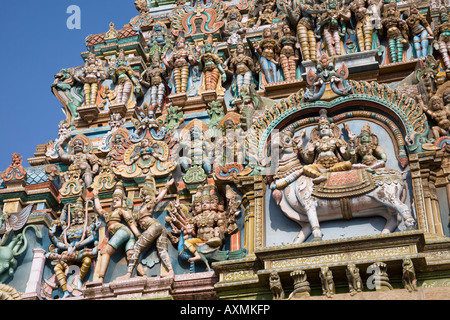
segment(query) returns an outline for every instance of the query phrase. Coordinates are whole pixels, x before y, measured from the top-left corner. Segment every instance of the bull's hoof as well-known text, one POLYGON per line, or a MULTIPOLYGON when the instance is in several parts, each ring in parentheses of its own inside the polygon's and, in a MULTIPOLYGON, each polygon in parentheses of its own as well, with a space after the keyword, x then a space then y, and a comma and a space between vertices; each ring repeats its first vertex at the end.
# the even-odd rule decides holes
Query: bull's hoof
POLYGON ((310 241, 319 242, 317 241, 322 241, 322 237, 315 237, 310 241))

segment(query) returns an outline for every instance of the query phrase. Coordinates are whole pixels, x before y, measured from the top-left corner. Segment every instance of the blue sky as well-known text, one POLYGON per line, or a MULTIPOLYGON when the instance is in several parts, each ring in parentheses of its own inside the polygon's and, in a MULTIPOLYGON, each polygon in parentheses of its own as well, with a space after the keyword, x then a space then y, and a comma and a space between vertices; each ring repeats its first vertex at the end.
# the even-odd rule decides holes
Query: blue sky
POLYGON ((0 172, 10 166, 12 153, 20 153, 23 158, 23 167, 29 167, 27 159, 34 156, 36 146, 57 138, 58 126, 59 122, 64 119, 60 103, 51 92, 50 86, 54 80, 54 76, 60 69, 82 65, 83 61, 80 54, 86 50, 84 39, 89 35, 109 31, 109 22, 114 22, 117 29, 121 29, 130 19, 138 14, 132 0, 24 0, 20 1, 2 1, 0 13, 0 59, 2 76, 0 78, 0 172), (81 29, 67 29, 67 21, 70 16, 66 9, 71 5, 77 5, 81 11, 81 29))

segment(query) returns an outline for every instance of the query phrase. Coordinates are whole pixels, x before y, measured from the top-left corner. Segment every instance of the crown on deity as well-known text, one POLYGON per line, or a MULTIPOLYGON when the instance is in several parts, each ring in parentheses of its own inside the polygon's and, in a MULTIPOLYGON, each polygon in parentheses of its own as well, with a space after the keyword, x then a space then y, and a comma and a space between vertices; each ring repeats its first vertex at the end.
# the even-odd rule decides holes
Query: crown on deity
POLYGON ((328 124, 329 126, 330 122, 330 120, 329 122, 327 115, 327 111, 325 109, 321 109, 320 112, 319 123, 318 121, 319 126, 324 124, 328 124))
POLYGON ((121 199, 125 199, 125 192, 123 186, 123 182, 120 181, 116 183, 115 189, 113 194, 113 198, 116 197, 120 197, 121 199))

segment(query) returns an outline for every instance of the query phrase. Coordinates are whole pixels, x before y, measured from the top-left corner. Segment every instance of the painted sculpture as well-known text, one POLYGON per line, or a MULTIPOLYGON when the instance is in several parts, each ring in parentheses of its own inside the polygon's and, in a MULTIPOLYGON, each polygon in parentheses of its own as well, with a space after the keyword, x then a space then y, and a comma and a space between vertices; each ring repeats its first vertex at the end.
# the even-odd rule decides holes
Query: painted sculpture
POLYGON ((151 63, 150 67, 143 71, 140 77, 140 83, 146 87, 150 88, 150 104, 154 106, 156 105, 160 111, 162 109, 166 92, 166 85, 165 81, 166 77, 166 70, 165 66, 162 62, 158 52, 151 57, 151 63))
POLYGON ((275 38, 271 29, 272 28, 265 28, 263 31, 262 39, 254 44, 254 46, 257 51, 259 58, 261 66, 265 79, 267 84, 279 82, 278 77, 277 66, 279 65, 278 58, 280 51, 280 47, 277 40, 275 38))
POLYGON ((349 4, 350 10, 354 13, 357 23, 356 27, 355 27, 360 51, 364 51, 373 50, 372 45, 373 31, 374 27, 369 10, 368 6, 366 4, 366 0, 354 0, 349 4))
POLYGON ((89 189, 92 184, 94 176, 98 171, 99 167, 99 161, 97 157, 92 153, 92 145, 89 139, 85 136, 80 134, 76 136, 69 142, 68 147, 68 151, 66 152, 63 147, 63 143, 66 145, 67 139, 56 146, 59 156, 62 161, 71 165, 73 169, 80 172, 80 176, 82 179, 86 188, 89 189))
POLYGON ((174 276, 174 272, 172 266, 172 262, 168 253, 169 236, 170 234, 166 228, 153 217, 153 213, 156 207, 163 199, 166 195, 169 188, 174 182, 173 178, 168 182, 166 188, 156 197, 155 183, 152 177, 148 176, 142 189, 140 194, 143 199, 143 204, 135 214, 137 223, 142 232, 135 243, 128 263, 127 274, 119 279, 125 280, 130 278, 135 268, 136 268, 139 276, 146 276, 145 270, 142 264, 137 265, 139 258, 145 249, 155 243, 159 255, 168 272, 165 276, 174 276))
POLYGON ((101 82, 105 80, 107 76, 102 61, 96 57, 95 53, 89 53, 84 67, 81 68, 80 74, 74 73, 74 76, 76 80, 84 84, 84 88, 85 104, 90 105, 95 105, 97 101, 97 96, 101 82))
POLYGON ((174 51, 170 53, 167 49, 162 56, 164 62, 172 72, 172 76, 174 81, 174 85, 172 93, 186 93, 188 86, 188 82, 190 71, 191 66, 196 65, 197 61, 195 56, 190 46, 186 42, 185 38, 180 35, 176 41, 174 51))
POLYGON ((74 294, 74 288, 68 288, 66 273, 67 274, 72 265, 78 265, 81 271, 76 275, 74 280, 76 290, 81 290, 82 282, 85 278, 92 264, 92 261, 97 257, 98 231, 101 222, 97 219, 90 219, 87 208, 83 203, 83 199, 79 198, 73 206, 73 211, 69 204, 63 213, 61 218, 53 222, 53 226, 49 230, 49 237, 52 243, 46 256, 53 266, 54 273, 63 293, 62 299, 74 294))
POLYGON ((438 50, 444 62, 446 69, 450 69, 450 22, 449 15, 446 8, 442 7, 440 10, 440 23, 436 29, 436 34, 437 40, 434 45, 435 49, 438 50))
POLYGON ((116 85, 115 94, 115 103, 127 105, 133 93, 138 97, 141 97, 143 93, 140 83, 133 70, 128 64, 123 50, 121 50, 114 65, 110 65, 108 72, 111 78, 116 85))
POLYGON ((427 57, 428 53, 430 42, 435 37, 428 22, 424 15, 420 14, 417 4, 411 4, 409 17, 406 20, 406 22, 412 35, 412 39, 416 54, 417 58, 427 57))
POLYGON ((297 76, 297 64, 299 57, 297 47, 297 41, 295 35, 291 30, 289 25, 287 23, 282 25, 278 38, 281 50, 280 51, 280 63, 283 73, 285 81, 292 81, 296 80, 297 76))
POLYGON ((252 82, 253 78, 253 73, 257 72, 256 66, 252 58, 248 54, 245 49, 245 46, 243 42, 238 42, 236 45, 236 49, 233 55, 230 59, 228 63, 228 69, 233 75, 234 73, 236 89, 234 94, 236 97, 240 97, 240 92, 244 86, 249 87, 252 82))
POLYGON ((400 16, 400 12, 397 10, 396 3, 392 3, 384 6, 383 19, 382 17, 381 23, 384 31, 385 29, 388 42, 389 54, 390 58, 390 62, 394 63, 403 61, 404 48, 407 43, 408 45, 408 35, 409 29, 407 24, 400 16))
POLYGON ((105 221, 110 237, 107 243, 100 246, 99 273, 98 277, 100 282, 103 282, 110 262, 111 257, 116 251, 124 246, 124 248, 127 260, 130 261, 136 240, 141 234, 134 219, 131 211, 132 209, 129 199, 126 198, 122 183, 117 183, 113 196, 113 203, 111 206, 111 211, 109 212, 103 209, 99 197, 99 192, 97 189, 93 189, 94 199, 94 206, 99 215, 102 216, 105 221))
MULTIPOLYGON (((300 154, 306 153, 307 159, 313 159, 314 163, 303 168, 303 174, 297 174, 298 179, 292 179, 288 185, 284 184, 279 188, 280 183, 272 182, 273 197, 285 215, 300 225, 301 229, 294 241, 296 243, 303 243, 312 233, 316 241, 322 239, 322 234, 320 230, 320 221, 325 221, 343 218, 362 217, 375 214, 375 213, 366 213, 364 209, 377 207, 381 209, 376 214, 386 218, 386 224, 381 233, 391 233, 397 228, 397 213, 401 216, 407 228, 416 228, 416 221, 412 216, 409 208, 402 200, 402 193, 405 187, 401 173, 391 169, 377 169, 374 175, 364 170, 352 170, 352 165, 350 161, 340 162, 332 150, 340 149, 342 155, 349 151, 345 142, 341 137, 338 130, 334 135, 328 119, 322 115, 319 125, 313 129, 311 135, 312 141, 306 151, 302 151, 302 145, 298 147, 300 154), (334 181, 342 181, 348 179, 354 182, 359 181, 359 186, 357 190, 354 183, 347 194, 342 188, 337 194, 333 192, 334 181), (327 181, 320 184, 316 184, 308 175, 327 181), (376 182, 391 179, 397 182, 390 185, 376 182), (365 184, 369 181, 375 181, 372 185, 365 184), (314 159, 316 147, 318 158, 314 159), (322 138, 313 138, 316 135, 322 138), (323 175, 328 171, 327 176, 323 175)), ((339 182, 338 186, 342 187, 342 182, 339 182)), ((283 153, 279 160, 283 159, 283 153)), ((291 144, 295 143, 294 139, 291 144)))

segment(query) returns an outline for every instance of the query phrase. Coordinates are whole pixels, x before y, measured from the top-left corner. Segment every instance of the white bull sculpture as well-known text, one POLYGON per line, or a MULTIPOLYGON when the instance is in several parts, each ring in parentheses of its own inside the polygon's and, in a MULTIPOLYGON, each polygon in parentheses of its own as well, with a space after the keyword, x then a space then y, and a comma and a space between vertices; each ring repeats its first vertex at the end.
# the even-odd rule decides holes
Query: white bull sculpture
POLYGON ((409 208, 405 203, 406 195, 406 191, 403 177, 401 172, 392 169, 386 170, 382 169, 377 171, 375 175, 379 181, 383 181, 385 175, 388 182, 379 184, 376 188, 369 192, 359 196, 347 198, 346 207, 347 217, 343 216, 342 200, 338 198, 336 199, 325 199, 319 198, 313 195, 314 184, 312 179, 300 173, 298 178, 282 190, 275 189, 272 195, 275 200, 285 215, 290 219, 296 222, 302 227, 295 239, 293 243, 303 243, 312 233, 314 237, 313 240, 322 240, 322 235, 319 222, 343 219, 343 218, 379 216, 384 217, 387 221, 381 233, 391 233, 398 227, 397 214, 401 215, 407 229, 416 229, 416 221, 412 216, 409 208))

